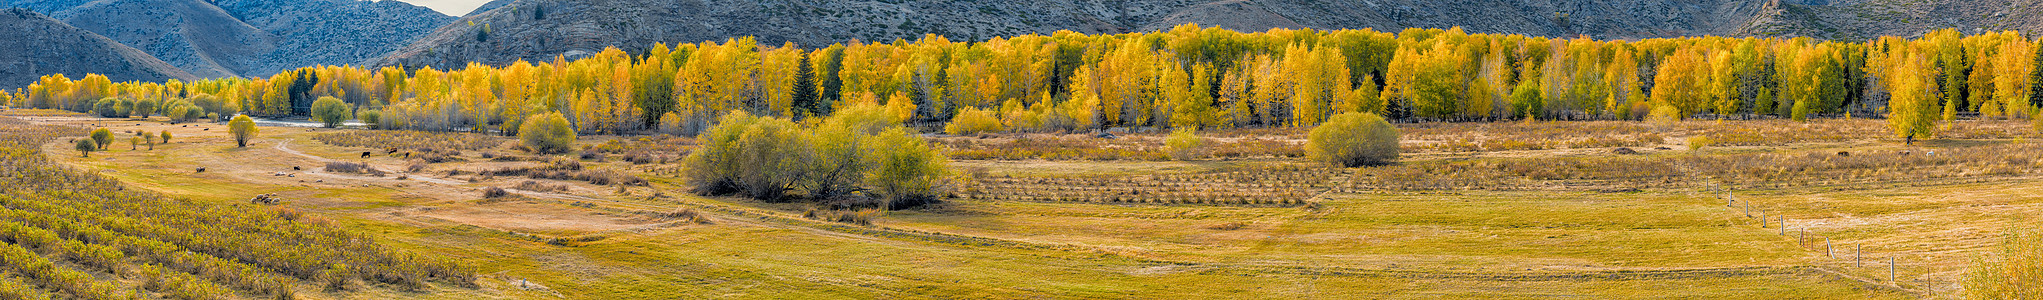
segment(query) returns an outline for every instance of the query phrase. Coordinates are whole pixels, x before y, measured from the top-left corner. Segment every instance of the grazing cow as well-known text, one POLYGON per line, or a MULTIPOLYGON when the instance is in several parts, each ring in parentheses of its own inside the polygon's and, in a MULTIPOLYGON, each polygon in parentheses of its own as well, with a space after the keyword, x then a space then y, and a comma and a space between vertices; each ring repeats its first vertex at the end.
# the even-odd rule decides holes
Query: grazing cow
POLYGON ((291 168, 295 171, 302 170, 302 168, 298 166, 294 166, 291 168))
POLYGON ((369 151, 365 151, 360 154, 361 158, 367 158, 371 156, 373 152, 369 151))
POLYGON ((202 173, 206 171, 206 168, 200 167, 201 168, 197 168, 195 173, 202 173))

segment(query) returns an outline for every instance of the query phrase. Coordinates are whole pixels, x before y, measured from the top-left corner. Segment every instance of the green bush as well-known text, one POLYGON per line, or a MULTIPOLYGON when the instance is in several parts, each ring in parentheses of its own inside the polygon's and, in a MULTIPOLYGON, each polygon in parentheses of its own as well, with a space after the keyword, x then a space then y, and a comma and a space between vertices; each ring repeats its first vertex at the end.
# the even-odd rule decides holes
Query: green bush
POLYGON ((381 112, 377 110, 365 110, 357 113, 357 118, 371 128, 378 128, 381 117, 381 112))
POLYGON ((326 128, 333 128, 337 127, 347 120, 351 118, 351 109, 346 103, 339 99, 331 97, 321 97, 313 103, 311 110, 311 114, 314 120, 323 123, 326 128))
POLYGON ((95 142, 98 149, 104 149, 113 143, 113 137, 109 129, 104 128, 100 128, 91 132, 90 139, 95 142))
POLYGON ((157 110, 158 106, 155 101, 149 101, 144 100, 140 101, 136 101, 132 103, 131 108, 130 115, 145 118, 147 118, 154 114, 157 110))
POLYGON ((109 98, 103 98, 94 103, 92 107, 92 112, 100 117, 113 118, 122 118, 127 117, 128 104, 127 101, 119 98, 107 97, 109 98))
POLYGON ((230 132, 237 144, 237 147, 246 147, 247 141, 255 136, 259 130, 252 119, 245 115, 235 115, 229 123, 230 132))
POLYGON ((891 209, 910 207, 935 202, 945 181, 951 178, 947 160, 924 140, 906 132, 904 128, 896 127, 887 130, 870 139, 871 157, 873 168, 867 176, 868 183, 884 197, 886 206, 891 209))
POLYGON ((1308 137, 1307 154, 1314 160, 1338 166, 1350 167, 1387 164, 1395 161, 1399 155, 1399 132, 1383 118, 1373 113, 1345 113, 1335 117, 1311 131, 1308 137))
POLYGON ((1204 139, 1198 136, 1195 128, 1180 128, 1176 130, 1166 139, 1165 144, 1173 158, 1177 160, 1191 160, 1200 158, 1205 156, 1206 148, 1204 139))
POLYGON ((928 143, 900 126, 861 111, 881 111, 865 104, 842 110, 850 112, 833 116, 807 129, 785 119, 753 116, 740 110, 725 115, 698 136, 699 148, 683 160, 690 171, 688 181, 697 193, 716 195, 742 194, 759 199, 776 200, 799 198, 831 202, 836 205, 903 208, 935 201, 952 177, 945 157, 928 143), (872 197, 859 197, 856 191, 866 190, 872 197))
POLYGON ((734 193, 742 190, 738 179, 741 173, 738 140, 749 127, 760 119, 742 111, 735 111, 717 119, 716 123, 697 136, 699 147, 683 160, 689 171, 689 184, 699 193, 710 195, 722 195, 734 193))
POLYGON ((536 153, 545 154, 551 154, 566 153, 572 150, 577 137, 576 132, 561 113, 547 113, 528 117, 519 130, 518 136, 525 147, 536 153))
POLYGON ((800 181, 807 178, 806 165, 811 163, 814 152, 810 150, 808 136, 802 133, 797 125, 787 119, 773 118, 762 118, 744 130, 736 141, 737 150, 736 155, 740 167, 738 177, 741 189, 750 197, 769 200, 780 199, 800 181))
POLYGON ((90 139, 78 139, 75 144, 75 149, 81 152, 81 157, 89 157, 89 153, 99 148, 99 144, 90 139))

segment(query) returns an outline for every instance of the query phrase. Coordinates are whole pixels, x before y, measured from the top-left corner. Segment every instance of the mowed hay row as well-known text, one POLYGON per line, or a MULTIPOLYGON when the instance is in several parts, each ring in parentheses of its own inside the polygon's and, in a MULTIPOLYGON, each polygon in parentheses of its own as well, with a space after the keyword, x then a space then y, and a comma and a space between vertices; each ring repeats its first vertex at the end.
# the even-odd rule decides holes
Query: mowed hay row
POLYGON ((1008 176, 980 178, 963 194, 965 198, 994 201, 1066 202, 1089 203, 1176 205, 1271 206, 1295 206, 1309 204, 1308 200, 1320 192, 1337 184, 1335 178, 1342 170, 1320 167, 1288 166, 1265 166, 1199 173, 1146 175, 1111 177, 1016 177, 1008 176))
POLYGON ((0 124, 0 181, 0 240, 21 251, 0 250, 8 262, 0 264, 20 280, 34 284, 36 292, 54 293, 62 298, 111 299, 168 297, 186 299, 222 298, 236 293, 264 298, 294 298, 292 285, 302 282, 338 283, 340 287, 375 285, 423 291, 433 282, 472 287, 475 272, 467 266, 393 250, 364 235, 305 218, 295 211, 173 199, 146 190, 125 188, 117 181, 96 174, 73 170, 48 159, 34 147, 53 137, 83 134, 79 129, 32 125, 5 118, 0 124), (143 274, 141 280, 115 280, 122 277, 96 274, 143 274))
POLYGON ((478 150, 494 148, 503 144, 508 140, 499 137, 476 133, 436 132, 391 130, 348 130, 344 131, 315 135, 312 139, 331 145, 349 147, 416 149, 478 150))
POLYGON ((1338 191, 1345 192, 1380 190, 1520 190, 1640 188, 1680 188, 1709 183, 1741 188, 1784 188, 1849 184, 1907 182, 1935 179, 2033 175, 2043 171, 2043 143, 2000 143, 1962 147, 1843 152, 1833 150, 1813 151, 1648 156, 1506 158, 1459 161, 1425 161, 1359 169, 1349 184, 1338 191))

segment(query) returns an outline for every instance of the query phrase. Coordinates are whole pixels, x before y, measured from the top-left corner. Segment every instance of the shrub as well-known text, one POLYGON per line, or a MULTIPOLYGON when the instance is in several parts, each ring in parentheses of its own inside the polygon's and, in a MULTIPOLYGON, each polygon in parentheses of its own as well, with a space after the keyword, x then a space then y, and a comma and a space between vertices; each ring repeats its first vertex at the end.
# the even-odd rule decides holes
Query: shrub
POLYGON ((545 154, 556 154, 571 151, 577 138, 576 134, 562 114, 558 113, 548 113, 535 115, 528 117, 520 129, 518 134, 524 146, 536 153, 545 154))
POLYGON ((96 143, 97 149, 105 149, 113 143, 113 137, 109 129, 100 128, 91 132, 90 139, 96 143))
POLYGON ((2021 299, 2043 294, 2043 278, 2035 274, 2043 274, 2043 236, 2033 232, 2012 232, 2006 234, 2000 246, 1975 259, 1972 266, 1962 282, 1966 299, 2021 299))
POLYGON ((888 208, 904 208, 934 202, 947 180, 951 178, 947 159, 930 147, 927 142, 918 137, 907 134, 903 128, 894 128, 883 132, 870 140, 874 143, 870 152, 875 163, 866 181, 885 197, 888 208))
POLYGON ((178 100, 167 104, 163 109, 165 116, 169 117, 173 123, 177 123, 186 122, 201 118, 205 116, 205 110, 200 107, 182 100, 178 100))
POLYGON ((1682 119, 1679 109, 1671 105, 1654 105, 1647 118, 1647 121, 1663 127, 1670 127, 1682 119))
POLYGON ((99 148, 99 145, 91 139, 78 139, 75 144, 75 149, 81 152, 81 157, 89 157, 89 153, 99 148))
POLYGON ((173 136, 168 130, 165 130, 160 132, 160 143, 166 144, 170 143, 173 136))
POLYGON ((504 197, 509 196, 509 192, 501 188, 492 186, 493 187, 487 187, 482 190, 482 196, 485 198, 500 198, 504 197))
POLYGON ((229 123, 230 131, 237 144, 237 147, 246 147, 247 141, 255 136, 259 130, 254 123, 252 119, 245 115, 236 115, 229 123))
POLYGON ((1345 113, 1333 117, 1327 122, 1310 131, 1306 148, 1308 154, 1313 160, 1346 167, 1386 164, 1397 159, 1399 155, 1399 132, 1383 118, 1373 113, 1345 113))
POLYGON ((1165 143, 1174 159, 1181 160, 1191 160, 1203 157, 1206 152, 1206 148, 1205 141, 1196 134, 1196 128, 1181 128, 1176 130, 1166 139, 1165 143))
POLYGON ((1712 140, 1707 136, 1697 135, 1699 136, 1694 136, 1687 139, 1687 146, 1690 151, 1697 151, 1712 144, 1712 140))
POLYGON ((157 103, 154 101, 140 100, 142 101, 136 101, 131 104, 131 115, 140 117, 147 118, 154 114, 158 107, 157 103))
POLYGON ((345 162, 327 162, 325 169, 330 172, 345 173, 370 174, 372 175, 381 176, 386 173, 363 163, 345 162))
POLYGON ((675 135, 685 135, 683 123, 683 117, 674 112, 668 112, 661 115, 658 120, 658 131, 661 133, 675 135))
POLYGON ((711 195, 723 195, 739 191, 738 178, 740 173, 737 140, 751 124, 759 119, 741 111, 735 111, 719 118, 716 124, 704 130, 698 137, 701 146, 684 159, 684 163, 690 171, 689 182, 696 192, 711 195))
POLYGON ((798 182, 806 177, 804 165, 810 163, 814 153, 808 147, 811 143, 806 135, 800 133, 797 125, 785 119, 775 118, 763 118, 745 130, 736 141, 738 147, 737 160, 740 164, 739 183, 746 194, 757 199, 779 199, 798 182))
POLYGON ((334 128, 340 125, 345 121, 351 118, 351 108, 344 102, 338 98, 328 97, 320 97, 312 104, 311 111, 311 117, 316 121, 323 123, 326 128, 334 128))
MULTIPOLYGON (((756 117, 740 111, 725 115, 698 137, 701 147, 684 158, 689 184, 699 193, 710 195, 741 193, 756 198, 774 200, 802 194, 811 200, 828 200, 864 188, 869 188, 897 208, 933 202, 951 177, 945 158, 925 141, 899 126, 891 126, 886 114, 854 113, 833 116, 812 128, 804 128, 788 120, 769 117, 756 117), (874 128, 882 129, 875 133, 863 131, 874 128)), ((882 112, 870 104, 862 104, 839 111, 882 112)))
POLYGON ((963 135, 1004 131, 1003 124, 992 112, 971 107, 966 107, 959 110, 954 118, 945 127, 945 132, 954 135, 963 135))
POLYGON ((94 103, 92 107, 92 112, 101 117, 114 118, 123 118, 127 117, 129 103, 124 99, 110 97, 103 98, 94 103))
POLYGON ((380 128, 381 112, 377 110, 365 110, 357 113, 357 118, 361 120, 365 124, 371 128, 380 128))

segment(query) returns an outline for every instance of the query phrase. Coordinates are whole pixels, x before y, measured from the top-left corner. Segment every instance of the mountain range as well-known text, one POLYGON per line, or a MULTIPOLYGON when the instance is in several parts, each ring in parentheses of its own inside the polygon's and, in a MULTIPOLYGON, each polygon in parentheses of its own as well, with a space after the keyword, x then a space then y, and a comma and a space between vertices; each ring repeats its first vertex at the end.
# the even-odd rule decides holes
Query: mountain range
MULTIPOLYGON (((1461 27, 1468 31, 1562 37, 1583 35, 1604 39, 1633 39, 1698 35, 1807 37, 1855 40, 1885 35, 1912 36, 1939 28, 1958 28, 1967 32, 1986 30, 2043 30, 2043 0, 1122 0, 1116 1, 786 0, 497 0, 459 18, 397 1, 331 0, 6 0, 11 5, 37 11, 78 29, 132 47, 197 77, 265 76, 296 67, 339 64, 452 68, 471 62, 494 64, 594 53, 612 45, 635 53, 657 43, 714 41, 737 36, 756 36, 764 46, 788 42, 813 47, 854 40, 887 41, 939 34, 959 41, 1067 30, 1090 34, 1164 30, 1189 22, 1249 32, 1278 28, 1372 28, 1388 32, 1410 27, 1461 27)), ((68 31, 0 32, 0 36, 80 34, 68 31)), ((35 69, 39 72, 81 73, 65 69, 35 69)))
POLYGON ((13 87, 25 86, 50 73, 62 73, 82 75, 86 72, 103 74, 114 80, 164 81, 170 79, 192 80, 198 77, 138 50, 115 41, 72 26, 24 8, 0 9, 0 34, 0 49, 9 49, 0 53, 0 86, 13 87), (15 34, 26 32, 37 34, 15 34))

